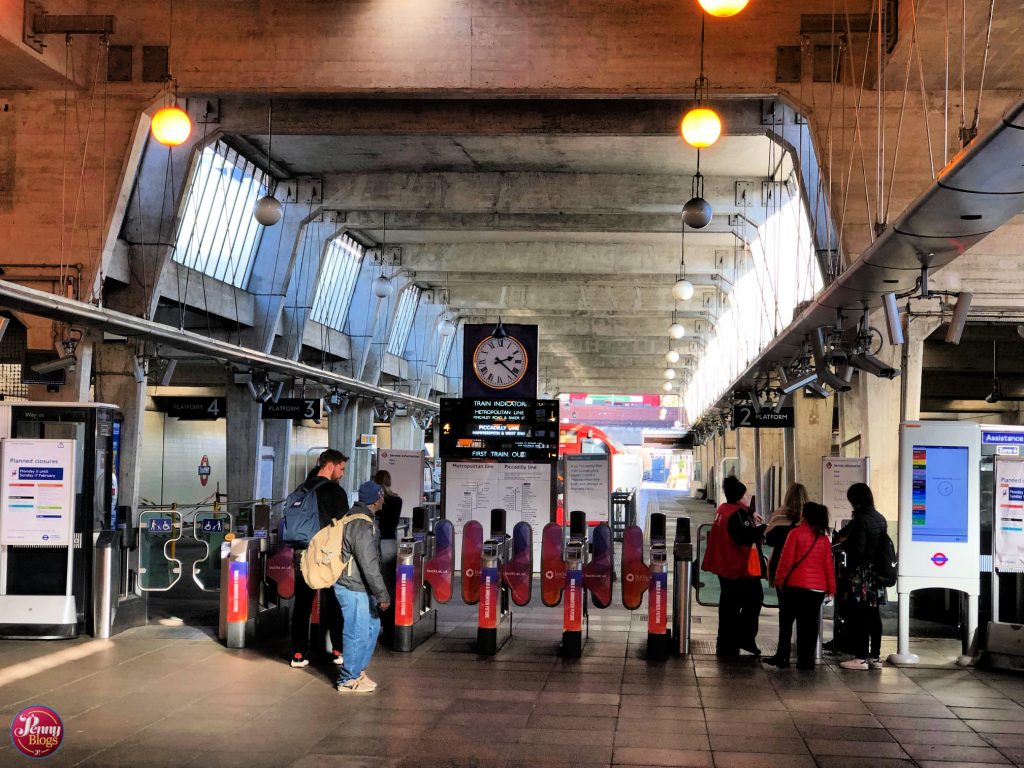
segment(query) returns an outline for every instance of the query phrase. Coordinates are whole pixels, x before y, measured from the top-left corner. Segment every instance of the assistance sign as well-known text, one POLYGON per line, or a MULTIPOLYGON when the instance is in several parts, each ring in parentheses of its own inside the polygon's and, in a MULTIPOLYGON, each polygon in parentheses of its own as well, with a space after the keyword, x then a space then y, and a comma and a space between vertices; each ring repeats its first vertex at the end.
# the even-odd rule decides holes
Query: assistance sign
POLYGON ((76 474, 75 469, 75 440, 39 439, 4 439, 2 443, 2 485, 0 489, 0 544, 26 546, 69 546, 72 540, 73 530, 76 474))

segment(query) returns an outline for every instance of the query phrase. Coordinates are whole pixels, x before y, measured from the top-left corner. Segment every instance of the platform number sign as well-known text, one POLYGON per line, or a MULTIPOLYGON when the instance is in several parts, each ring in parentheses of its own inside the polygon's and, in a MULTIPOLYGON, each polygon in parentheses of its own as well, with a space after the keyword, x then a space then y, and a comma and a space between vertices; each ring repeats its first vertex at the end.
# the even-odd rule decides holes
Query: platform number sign
POLYGON ((734 429, 745 428, 790 428, 795 426, 795 414, 793 407, 782 407, 777 414, 772 408, 764 408, 759 411, 752 405, 733 405, 733 420, 732 425, 734 429))
POLYGON ((269 401, 262 404, 262 419, 316 420, 321 419, 321 403, 320 399, 304 398, 280 398, 277 402, 269 401))

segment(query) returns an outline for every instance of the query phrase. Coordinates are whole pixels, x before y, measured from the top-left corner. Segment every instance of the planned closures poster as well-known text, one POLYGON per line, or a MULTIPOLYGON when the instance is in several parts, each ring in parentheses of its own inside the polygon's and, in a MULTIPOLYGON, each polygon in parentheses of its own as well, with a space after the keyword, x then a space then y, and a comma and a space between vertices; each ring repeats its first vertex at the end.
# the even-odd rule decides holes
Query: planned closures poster
POLYGON ((510 463, 446 461, 444 471, 444 517, 452 522, 456 533, 456 556, 461 559, 461 531, 466 523, 475 519, 483 525, 485 539, 489 534, 491 509, 501 508, 506 510, 506 532, 510 534, 515 524, 522 521, 530 524, 533 529, 534 566, 539 568, 540 531, 551 518, 551 504, 553 476, 552 463, 510 463))
POLYGON ((1016 460, 996 459, 996 486, 994 540, 993 544, 994 566, 1000 572, 1024 572, 1024 461, 1016 460))
POLYGON ((0 489, 0 544, 27 546, 70 546, 73 529, 75 493, 75 440, 49 440, 5 439, 2 443, 3 480, 0 489))
POLYGON ((912 460, 912 540, 922 542, 959 543, 968 542, 968 448, 963 446, 928 446, 914 445, 912 460))

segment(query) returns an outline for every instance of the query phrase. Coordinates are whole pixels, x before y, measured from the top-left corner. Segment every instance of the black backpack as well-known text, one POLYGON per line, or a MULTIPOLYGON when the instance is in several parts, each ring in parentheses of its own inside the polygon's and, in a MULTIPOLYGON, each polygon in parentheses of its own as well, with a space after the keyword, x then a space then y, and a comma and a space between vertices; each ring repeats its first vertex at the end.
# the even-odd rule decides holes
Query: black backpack
POLYGON ((883 531, 878 540, 874 558, 874 564, 875 579, 877 586, 889 588, 896 585, 898 573, 898 560, 896 550, 893 542, 887 531, 883 531))

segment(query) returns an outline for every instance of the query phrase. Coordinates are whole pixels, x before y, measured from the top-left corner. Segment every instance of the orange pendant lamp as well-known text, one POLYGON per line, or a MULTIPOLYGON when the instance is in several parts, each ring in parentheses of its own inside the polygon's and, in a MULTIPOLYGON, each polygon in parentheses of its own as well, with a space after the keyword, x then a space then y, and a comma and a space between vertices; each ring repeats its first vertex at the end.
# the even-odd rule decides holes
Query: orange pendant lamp
POLYGON ((699 3, 703 10, 710 15, 721 18, 727 18, 735 15, 741 12, 748 4, 749 0, 699 0, 699 3))
POLYGON ((710 147, 718 140, 722 133, 723 127, 720 117, 708 104, 709 82, 704 73, 704 16, 701 20, 700 49, 700 73, 694 84, 694 105, 684 116, 680 125, 680 132, 685 142, 698 149, 710 147))
POLYGON ((191 133, 192 124, 187 112, 176 106, 169 106, 159 109, 152 118, 151 127, 151 132, 155 140, 163 145, 171 147, 180 145, 187 141, 191 133))

